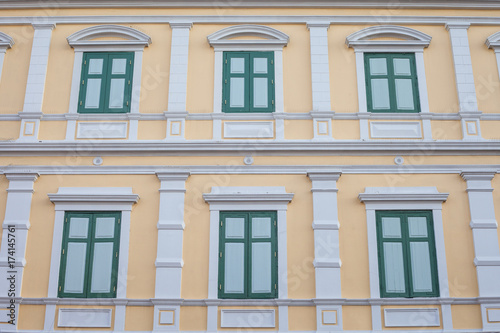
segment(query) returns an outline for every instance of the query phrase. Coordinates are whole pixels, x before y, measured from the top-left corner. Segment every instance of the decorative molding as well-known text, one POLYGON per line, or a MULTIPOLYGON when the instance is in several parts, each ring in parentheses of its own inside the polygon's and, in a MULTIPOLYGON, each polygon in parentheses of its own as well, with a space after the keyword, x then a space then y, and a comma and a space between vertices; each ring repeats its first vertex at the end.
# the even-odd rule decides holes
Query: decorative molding
POLYGON ((128 128, 128 122, 80 122, 77 124, 76 137, 78 139, 126 139, 128 134, 127 132, 128 128))
POLYGON ((439 308, 426 308, 428 309, 420 308, 406 308, 404 309, 384 309, 384 317, 385 327, 431 327, 440 326, 441 324, 439 308))
POLYGON ((88 27, 72 34, 67 39, 69 45, 74 48, 80 46, 140 46, 145 47, 151 45, 151 38, 147 35, 135 29, 126 26, 114 25, 108 24, 110 25, 103 25, 88 27), (124 40, 92 40, 104 37, 122 38, 124 40))
POLYGON ((92 204, 92 203, 96 204, 104 202, 109 203, 118 203, 129 204, 131 205, 138 202, 140 196, 132 193, 132 188, 123 187, 60 187, 57 193, 52 194, 48 194, 50 201, 56 204, 76 204, 81 203, 92 204))
POLYGON ((221 328, 273 328, 276 326, 275 319, 275 309, 269 309, 262 310, 254 309, 250 310, 244 309, 221 309, 221 315, 220 324, 221 328))
POLYGON ((238 25, 225 28, 213 33, 207 37, 209 44, 217 50, 221 49, 228 50, 248 50, 256 48, 263 49, 274 48, 281 49, 288 44, 289 36, 278 30, 267 26, 246 24, 244 25, 238 25), (244 36, 253 36, 258 38, 252 40, 232 39, 244 36))
POLYGON ((399 122, 391 121, 369 121, 370 129, 370 137, 374 139, 391 139, 395 138, 412 139, 423 139, 422 128, 422 123, 413 121, 404 122, 398 121, 399 122))
MULTIPOLYGON (((6 49, 10 48, 14 45, 14 41, 13 38, 6 34, 2 32, 0 32, 0 52, 5 52, 6 50, 6 49)), ((1 65, 0 67, 1 69, 1 65)))
POLYGON ((356 48, 365 46, 369 46, 374 48, 381 47, 387 48, 400 47, 408 47, 412 48, 417 47, 424 48, 429 46, 432 37, 417 30, 402 26, 388 25, 381 25, 365 28, 346 37, 346 46, 356 48), (398 40, 371 40, 377 38, 392 38, 398 40))
MULTIPOLYGON (((288 193, 285 191, 285 187, 255 187, 251 186, 247 187, 217 187, 213 186, 211 192, 203 194, 203 197, 206 202, 211 205, 211 211, 214 204, 227 205, 235 204, 240 205, 240 210, 247 210, 246 204, 250 204, 254 205, 260 203, 264 204, 265 206, 269 205, 287 205, 292 199, 294 195, 293 193, 288 193)), ((263 205, 261 209, 264 209, 263 205)))
POLYGON ((446 201, 449 195, 448 193, 439 193, 436 187, 366 187, 365 192, 359 194, 359 200, 364 203, 379 202, 386 202, 417 201, 438 202, 440 203, 446 201))
POLYGON ((257 121, 248 122, 237 121, 228 122, 227 121, 223 123, 223 133, 225 139, 241 139, 245 138, 258 139, 272 139, 274 136, 274 124, 272 121, 268 122, 255 122, 257 121))
POLYGON ((60 327, 83 328, 106 328, 111 327, 112 319, 112 309, 88 309, 66 308, 60 308, 58 315, 58 321, 57 326, 60 327))

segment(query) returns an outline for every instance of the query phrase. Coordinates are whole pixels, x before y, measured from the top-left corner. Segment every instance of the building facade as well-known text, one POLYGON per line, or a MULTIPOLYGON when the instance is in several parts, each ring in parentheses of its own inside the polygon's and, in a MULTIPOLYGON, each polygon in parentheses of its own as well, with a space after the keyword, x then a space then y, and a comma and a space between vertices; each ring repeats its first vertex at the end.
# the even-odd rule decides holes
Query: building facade
POLYGON ((500 233, 495 216, 500 216, 500 18, 500 4, 496 1, 418 1, 393 3, 355 0, 211 2, 90 0, 84 1, 0 1, 0 217, 2 224, 0 250, 0 332, 98 331, 103 332, 195 331, 200 332, 272 331, 277 332, 355 331, 500 332, 500 233))

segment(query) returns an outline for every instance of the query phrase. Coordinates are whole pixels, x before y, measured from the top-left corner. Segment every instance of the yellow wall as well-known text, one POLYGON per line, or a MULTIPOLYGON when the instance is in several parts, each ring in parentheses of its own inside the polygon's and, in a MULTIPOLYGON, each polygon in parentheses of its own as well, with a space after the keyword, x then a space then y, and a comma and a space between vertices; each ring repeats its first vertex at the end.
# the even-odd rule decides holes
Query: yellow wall
POLYGON ((18 139, 19 137, 21 121, 1 121, 0 124, 0 141, 12 141, 18 139))
POLYGON ((23 319, 18 321, 18 330, 44 330, 45 310, 45 305, 19 305, 19 318, 23 319), (29 318, 29 320, 24 320, 24 318, 29 318))
POLYGON ((453 326, 454 329, 482 329, 481 310, 480 305, 451 305, 453 326))
POLYGON ((180 316, 179 329, 182 331, 205 331, 207 328, 207 308, 199 306, 184 306, 180 308, 180 316), (193 320, 195 318, 198 320, 193 320))
POLYGON ((67 121, 42 121, 40 124, 38 139, 43 141, 44 140, 64 140, 66 136, 66 129, 67 121))
POLYGON ((127 306, 126 308, 125 331, 153 331, 154 307, 131 306, 127 306))
POLYGON ((372 329, 371 306, 342 306, 342 319, 343 329, 347 331, 350 330, 362 330, 369 331, 372 329))
POLYGON ((0 31, 7 34, 14 39, 14 44, 12 48, 7 50, 5 54, 0 85, 0 114, 16 114, 23 110, 24 100, 31 53, 32 43, 34 32, 33 27, 21 25, 22 26, 1 26, 0 31))
POLYGON ((288 307, 288 311, 289 331, 316 331, 316 307, 312 306, 308 307, 294 306, 288 307))
POLYGON ((433 140, 462 140, 462 126, 460 121, 444 121, 431 121, 432 135, 433 140))
POLYGON ((472 26, 468 31, 469 43, 471 55, 478 106, 479 110, 485 113, 499 113, 500 97, 500 82, 498 72, 498 67, 494 50, 486 48, 485 42, 488 37, 496 32, 500 31, 500 26, 472 26))
POLYGON ((482 121, 480 122, 481 130, 481 134, 484 139, 490 139, 499 140, 500 138, 500 130, 499 132, 500 126, 500 121, 482 121))

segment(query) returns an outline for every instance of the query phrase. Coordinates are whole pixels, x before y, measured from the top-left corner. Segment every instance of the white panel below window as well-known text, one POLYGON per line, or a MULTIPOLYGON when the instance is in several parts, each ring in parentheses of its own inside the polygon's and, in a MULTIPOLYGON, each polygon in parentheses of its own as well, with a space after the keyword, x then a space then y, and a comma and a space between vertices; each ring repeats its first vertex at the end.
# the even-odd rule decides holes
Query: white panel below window
POLYGON ((489 322, 500 322, 500 309, 487 309, 488 319, 489 322))
POLYGON ((384 315, 385 327, 431 327, 440 326, 440 316, 438 308, 417 308, 413 309, 384 309, 384 315))
POLYGON ((107 328, 111 327, 112 309, 79 309, 70 308, 66 309, 59 309, 58 320, 58 327, 70 327, 93 328, 107 328))
POLYGON ((128 122, 79 122, 77 130, 77 139, 127 139, 127 130, 128 122))
POLYGON ((221 312, 221 328, 275 328, 275 310, 271 309, 267 310, 226 310, 222 309, 221 312))
POLYGON ((224 138, 274 138, 274 133, 273 122, 269 121, 270 122, 224 122, 224 138))
POLYGON ((371 121, 370 126, 371 138, 380 139, 400 138, 415 139, 422 139, 422 130, 420 122, 393 122, 375 121, 371 121))

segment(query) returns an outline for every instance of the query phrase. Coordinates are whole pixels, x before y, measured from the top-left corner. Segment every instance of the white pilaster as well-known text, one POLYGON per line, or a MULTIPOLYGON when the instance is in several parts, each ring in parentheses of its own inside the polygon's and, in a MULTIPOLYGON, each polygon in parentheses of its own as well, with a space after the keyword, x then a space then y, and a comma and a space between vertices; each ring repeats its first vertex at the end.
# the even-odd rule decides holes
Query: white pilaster
MULTIPOLYGON (((5 213, 5 217, 2 226, 3 230, 0 251, 0 294, 4 297, 8 297, 12 300, 21 296, 21 290, 23 273, 26 262, 25 256, 28 232, 30 228, 30 217, 32 197, 34 191, 33 186, 39 174, 32 172, 26 173, 6 173, 5 175, 9 183, 5 213)), ((18 315, 18 304, 15 304, 16 324, 18 315)), ((10 304, 0 304, 2 308, 9 308, 10 304)), ((15 327, 9 324, 7 325, 0 324, 0 331, 2 326, 15 327)))
POLYGON ((50 45, 52 31, 56 24, 33 24, 34 32, 33 42, 27 81, 23 110, 20 114, 22 118, 19 141, 37 141, 41 115, 46 76, 50 45), (34 115, 32 118, 30 115, 34 115))
MULTIPOLYGON (((455 71, 455 75, 457 91, 459 102, 459 112, 468 114, 469 118, 473 118, 471 114, 479 111, 478 107, 474 79, 467 31, 470 23, 448 23, 445 28, 449 31, 452 49, 455 71)), ((476 140, 480 138, 480 127, 479 117, 476 119, 462 120, 463 140, 476 140)))
MULTIPOLYGON (((160 191, 159 220, 157 225, 158 229, 158 234, 157 257, 155 262, 156 270, 155 299, 180 299, 181 295, 181 276, 183 264, 182 254, 184 222, 184 210, 185 182, 189 176, 189 172, 177 171, 171 171, 167 172, 159 172, 157 175, 161 182, 160 191)), ((155 323, 154 330, 178 330, 178 320, 171 324, 166 319, 163 323, 161 318, 166 318, 171 316, 178 319, 180 308, 177 306, 165 306, 161 304, 155 304, 155 323)))
MULTIPOLYGON (((472 229, 475 255, 474 262, 476 267, 479 292, 479 297, 500 297, 500 263, 500 250, 497 231, 498 225, 495 216, 494 205, 491 182, 496 171, 474 172, 465 170, 462 174, 463 179, 467 182, 467 192, 469 200, 470 212, 471 220, 470 225, 472 229)), ((496 309, 500 308, 500 304, 482 304, 482 319, 484 329, 500 330, 500 322, 492 322, 488 320, 488 312, 492 309, 496 309)))
POLYGON ((337 203, 337 190, 336 183, 342 173, 336 171, 329 172, 311 172, 307 174, 312 182, 313 204, 313 220, 315 255, 314 263, 316 282, 316 298, 341 298, 340 270, 341 264, 339 253, 339 227, 337 203))
POLYGON ((328 46, 328 40, 327 31, 330 25, 329 22, 319 22, 315 23, 308 23, 307 26, 310 32, 311 71, 312 79, 312 95, 313 111, 331 111, 330 94, 330 80, 329 69, 328 46))
POLYGON ((187 78, 188 63, 189 33, 192 26, 192 22, 185 22, 183 23, 170 23, 172 31, 171 51, 169 84, 168 103, 168 111, 186 111, 187 78))

